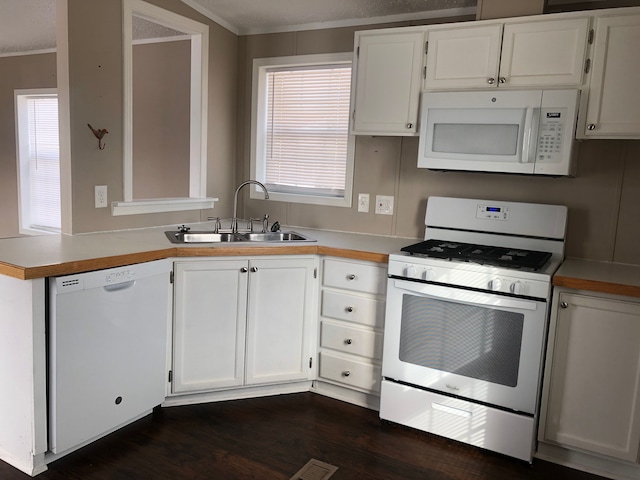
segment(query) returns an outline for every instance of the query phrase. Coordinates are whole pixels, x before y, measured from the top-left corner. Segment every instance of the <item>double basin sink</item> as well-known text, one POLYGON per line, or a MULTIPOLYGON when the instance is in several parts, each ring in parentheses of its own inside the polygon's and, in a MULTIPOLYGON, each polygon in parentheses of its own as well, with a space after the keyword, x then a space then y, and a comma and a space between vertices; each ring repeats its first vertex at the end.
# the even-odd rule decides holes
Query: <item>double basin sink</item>
POLYGON ((315 240, 293 231, 285 232, 251 232, 241 233, 223 232, 219 233, 207 232, 184 232, 176 230, 164 232, 168 239, 173 243, 181 244, 198 243, 216 243, 239 242, 269 242, 273 243, 294 242, 314 242, 315 240))

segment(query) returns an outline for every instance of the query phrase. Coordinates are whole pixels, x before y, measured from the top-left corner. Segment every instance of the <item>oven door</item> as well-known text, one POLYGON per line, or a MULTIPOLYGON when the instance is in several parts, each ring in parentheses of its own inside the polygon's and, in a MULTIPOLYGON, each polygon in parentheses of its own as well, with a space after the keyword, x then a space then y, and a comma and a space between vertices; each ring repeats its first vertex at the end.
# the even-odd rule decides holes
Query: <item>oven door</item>
POLYGON ((547 305, 546 301, 538 301, 391 278, 388 282, 382 374, 385 378, 509 409, 531 414, 535 412, 546 329, 547 305))

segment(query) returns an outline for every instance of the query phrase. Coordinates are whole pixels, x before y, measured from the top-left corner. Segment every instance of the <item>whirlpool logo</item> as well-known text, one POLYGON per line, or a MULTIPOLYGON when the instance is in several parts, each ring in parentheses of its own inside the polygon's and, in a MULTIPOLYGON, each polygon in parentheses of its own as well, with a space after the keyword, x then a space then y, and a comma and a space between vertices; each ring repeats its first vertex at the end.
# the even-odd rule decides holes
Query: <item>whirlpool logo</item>
POLYGON ((445 384, 448 389, 451 390, 455 391, 459 391, 459 387, 446 383, 448 384, 445 384))

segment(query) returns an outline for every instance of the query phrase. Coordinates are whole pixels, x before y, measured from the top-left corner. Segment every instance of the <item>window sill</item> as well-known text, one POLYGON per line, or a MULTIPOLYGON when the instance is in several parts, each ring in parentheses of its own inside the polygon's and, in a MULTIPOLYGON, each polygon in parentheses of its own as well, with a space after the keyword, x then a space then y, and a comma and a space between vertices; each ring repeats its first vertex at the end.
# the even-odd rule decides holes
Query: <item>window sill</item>
POLYGON ((128 202, 112 202, 111 207, 113 216, 168 212, 205 209, 209 209, 214 207, 214 203, 220 199, 216 198, 169 198, 167 199, 139 200, 128 202))

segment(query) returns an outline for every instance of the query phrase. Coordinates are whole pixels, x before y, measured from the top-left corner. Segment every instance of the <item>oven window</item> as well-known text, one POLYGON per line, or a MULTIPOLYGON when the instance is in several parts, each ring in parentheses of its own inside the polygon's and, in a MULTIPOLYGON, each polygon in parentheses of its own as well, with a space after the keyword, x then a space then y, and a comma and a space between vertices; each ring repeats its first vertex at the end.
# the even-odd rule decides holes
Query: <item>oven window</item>
POLYGON ((512 387, 517 386, 524 320, 524 314, 484 307, 467 305, 411 295, 404 295, 402 305, 401 332, 399 355, 401 361, 463 376, 512 387))

